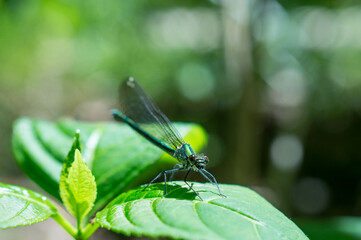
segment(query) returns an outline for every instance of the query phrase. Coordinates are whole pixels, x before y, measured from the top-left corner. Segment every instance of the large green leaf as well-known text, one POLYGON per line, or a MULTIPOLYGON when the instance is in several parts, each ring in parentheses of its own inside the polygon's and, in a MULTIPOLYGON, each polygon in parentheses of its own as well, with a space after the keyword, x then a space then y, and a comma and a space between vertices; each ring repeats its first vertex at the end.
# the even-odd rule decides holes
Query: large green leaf
POLYGON ((199 193, 203 200, 198 199, 195 193, 189 190, 188 186, 181 182, 172 182, 167 185, 169 194, 162 198, 164 191, 164 183, 154 184, 145 190, 141 187, 124 193, 115 199, 96 215, 96 220, 101 226, 116 232, 128 235, 158 237, 167 237, 179 239, 245 239, 249 240, 256 239, 272 239, 276 240, 287 239, 308 239, 305 235, 296 225, 264 199, 252 190, 242 186, 220 184, 221 191, 226 197, 219 196, 217 189, 214 185, 209 184, 193 183, 193 188, 199 193))
MULTIPOLYGON (((83 157, 95 177, 98 189, 94 210, 98 209, 125 189, 139 184, 151 178, 162 169, 171 167, 175 163, 175 159, 166 154, 143 138, 126 125, 113 122, 104 123, 88 123, 71 120, 62 120, 55 123, 42 120, 23 118, 15 122, 13 136, 13 148, 16 159, 27 175, 48 192, 60 199, 59 194, 59 180, 63 162, 72 144, 75 130, 80 128, 83 151, 83 157)), ((205 145, 206 139, 205 133, 201 127, 195 124, 188 124, 182 123, 176 125, 179 131, 194 148, 198 150, 205 145)))
POLYGON ((53 215, 57 213, 56 207, 44 196, 40 194, 24 188, 16 186, 3 183, 0 183, 0 228, 4 228, 2 229, 13 227, 24 226, 32 224, 43 221, 53 215))

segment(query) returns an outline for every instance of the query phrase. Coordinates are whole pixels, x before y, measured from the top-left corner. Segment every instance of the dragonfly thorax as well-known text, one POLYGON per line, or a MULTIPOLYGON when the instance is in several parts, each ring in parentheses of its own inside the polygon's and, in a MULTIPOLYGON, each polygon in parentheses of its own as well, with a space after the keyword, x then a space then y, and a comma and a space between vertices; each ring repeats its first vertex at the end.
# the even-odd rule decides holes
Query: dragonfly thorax
POLYGON ((185 143, 176 149, 174 156, 186 167, 191 167, 196 171, 199 169, 205 169, 205 168, 209 161, 207 156, 201 155, 196 155, 191 147, 188 143, 185 143))
POLYGON ((209 160, 207 156, 198 156, 194 154, 193 154, 189 156, 188 159, 191 164, 192 165, 196 167, 196 169, 205 169, 206 165, 208 164, 209 160))

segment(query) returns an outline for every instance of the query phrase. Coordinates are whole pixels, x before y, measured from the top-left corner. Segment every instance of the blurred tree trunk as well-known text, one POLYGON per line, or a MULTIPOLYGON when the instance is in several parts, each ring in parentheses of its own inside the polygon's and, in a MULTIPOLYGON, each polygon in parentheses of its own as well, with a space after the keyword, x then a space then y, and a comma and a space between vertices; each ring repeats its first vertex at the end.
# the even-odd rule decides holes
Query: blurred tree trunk
POLYGON ((259 116, 260 91, 257 76, 257 64, 255 51, 251 33, 250 14, 250 2, 247 0, 222 0, 223 13, 222 17, 224 29, 224 44, 226 75, 226 79, 223 86, 227 89, 227 98, 231 107, 229 110, 227 129, 229 155, 227 156, 228 164, 232 169, 229 171, 232 177, 231 181, 240 184, 252 184, 259 176, 260 166, 259 168, 260 132, 262 128, 259 116))

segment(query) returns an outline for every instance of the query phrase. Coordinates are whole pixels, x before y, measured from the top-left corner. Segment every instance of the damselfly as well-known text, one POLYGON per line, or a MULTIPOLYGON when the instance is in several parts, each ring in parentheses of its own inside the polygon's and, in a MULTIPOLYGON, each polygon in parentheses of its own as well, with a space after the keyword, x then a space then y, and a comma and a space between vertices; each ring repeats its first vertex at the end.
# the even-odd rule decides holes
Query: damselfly
POLYGON ((169 120, 153 102, 133 77, 130 77, 124 81, 120 87, 120 111, 115 109, 111 111, 115 120, 122 121, 128 124, 133 129, 149 141, 178 160, 180 164, 176 164, 174 168, 169 170, 164 171, 158 174, 147 186, 163 175, 165 184, 165 195, 167 195, 167 175, 180 171, 187 171, 185 176, 184 181, 195 194, 200 198, 199 195, 187 181, 187 179, 191 170, 198 172, 207 180, 217 186, 219 194, 223 196, 216 180, 214 176, 205 169, 205 168, 209 161, 207 156, 203 155, 197 155, 193 150, 189 144, 185 142, 174 126, 169 120))

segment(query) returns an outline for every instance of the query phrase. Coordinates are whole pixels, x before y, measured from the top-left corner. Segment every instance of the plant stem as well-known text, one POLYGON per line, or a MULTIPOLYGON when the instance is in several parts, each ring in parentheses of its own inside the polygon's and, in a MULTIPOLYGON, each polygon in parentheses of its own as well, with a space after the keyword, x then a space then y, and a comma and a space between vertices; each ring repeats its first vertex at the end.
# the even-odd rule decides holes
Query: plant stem
MULTIPOLYGON (((79 218, 79 214, 78 213, 76 218, 77 220, 77 238, 75 239, 82 239, 82 234, 81 219, 79 218)), ((79 210, 78 207, 77 210, 79 210)))
POLYGON ((90 238, 91 234, 92 236, 94 232, 99 228, 99 224, 95 222, 96 223, 91 224, 89 223, 83 230, 83 239, 85 240, 89 238, 90 238))
POLYGON ((77 231, 75 227, 63 216, 59 213, 58 213, 51 217, 55 220, 55 221, 65 229, 72 237, 76 238, 77 236, 77 231))

